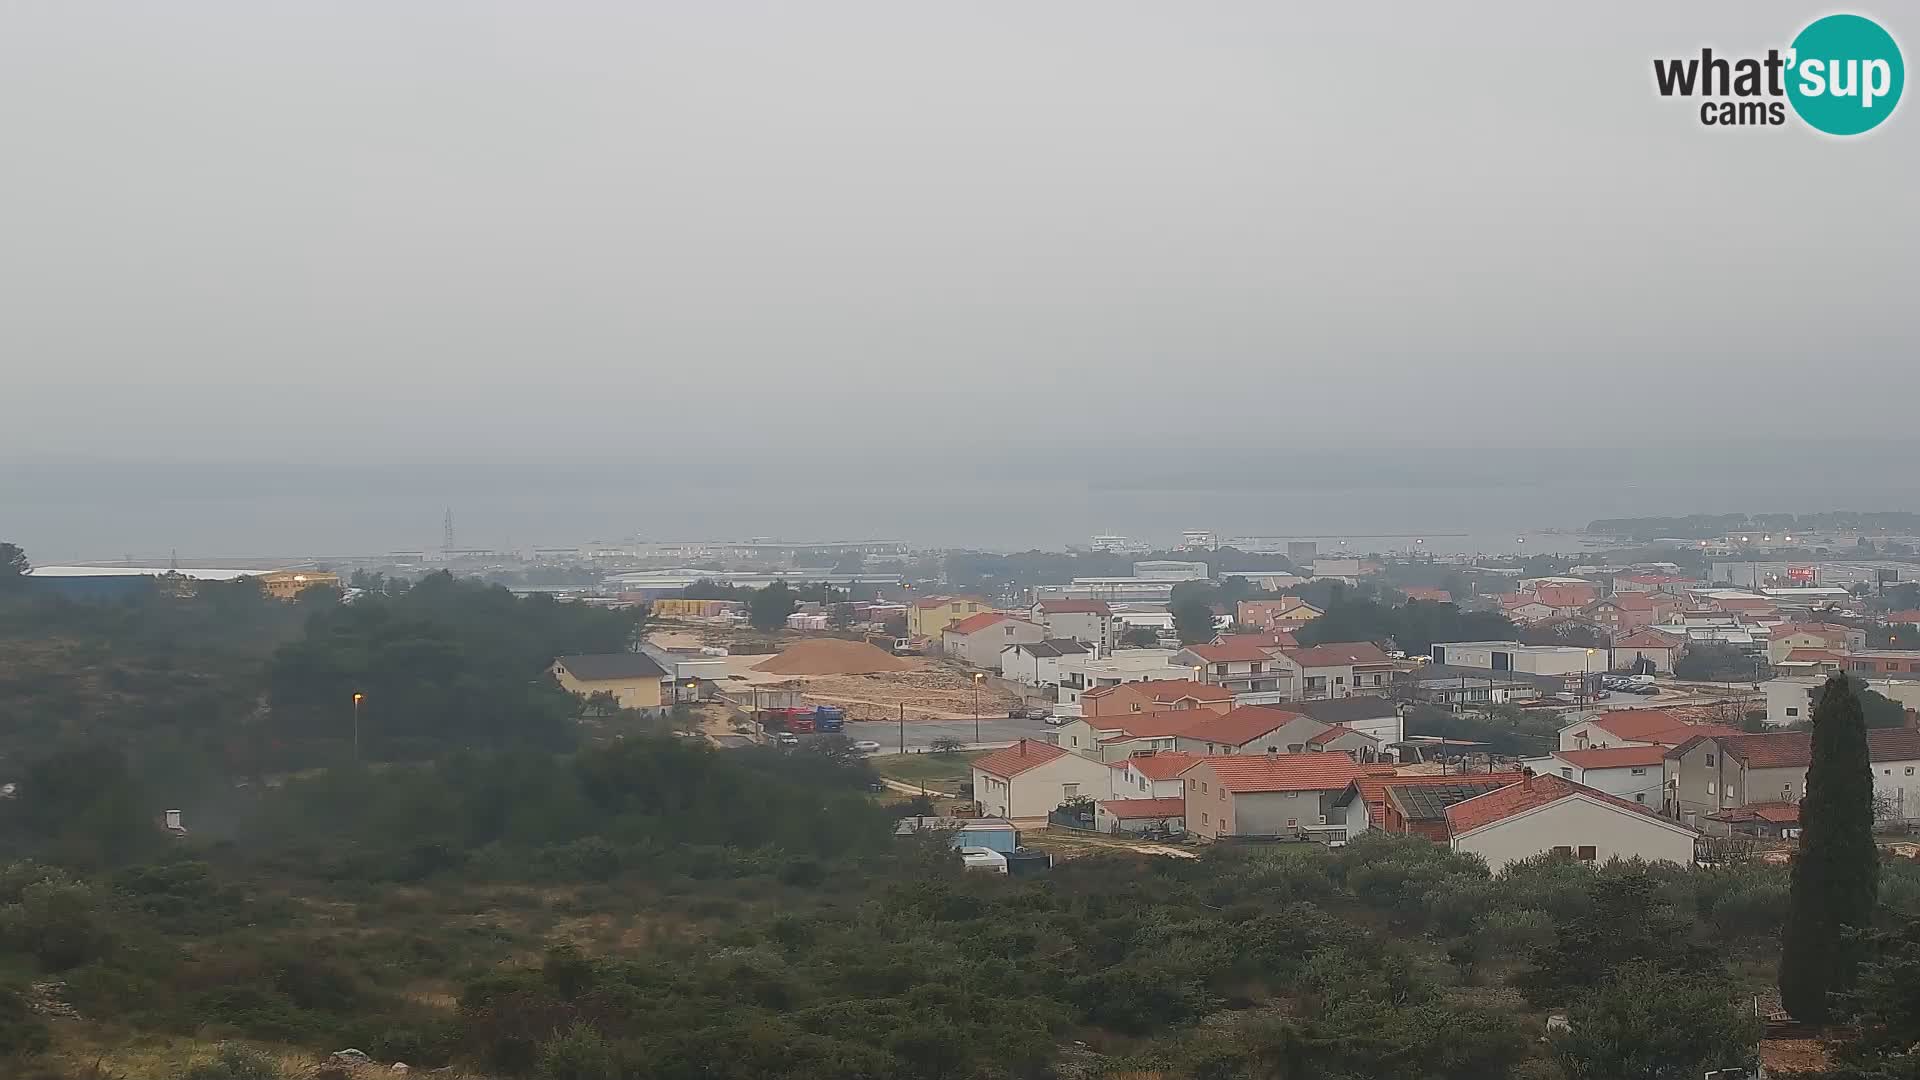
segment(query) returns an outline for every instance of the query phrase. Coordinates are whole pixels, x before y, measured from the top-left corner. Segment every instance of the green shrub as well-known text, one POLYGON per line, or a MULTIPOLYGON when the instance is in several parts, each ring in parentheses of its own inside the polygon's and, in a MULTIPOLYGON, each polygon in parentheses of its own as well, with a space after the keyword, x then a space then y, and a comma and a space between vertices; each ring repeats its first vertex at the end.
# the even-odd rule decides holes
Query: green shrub
POLYGON ((566 1031, 542 1044, 538 1055, 537 1074, 541 1080, 621 1080, 623 1074, 618 1055, 593 1027, 577 1023, 566 1031))
POLYGON ((44 1052, 50 1042, 50 1037, 47 1027, 33 1012, 19 994, 11 989, 0 987, 0 1061, 22 1061, 44 1052))
POLYGON ((0 946, 32 955, 44 971, 65 971, 102 955, 110 948, 111 937, 97 910, 100 900, 92 887, 51 871, 40 880, 18 887, 18 901, 0 907, 0 946))
POLYGON ((282 1072, 274 1059, 262 1053, 237 1044, 225 1043, 218 1047, 214 1060, 196 1065, 181 1074, 182 1080, 281 1080, 282 1072))

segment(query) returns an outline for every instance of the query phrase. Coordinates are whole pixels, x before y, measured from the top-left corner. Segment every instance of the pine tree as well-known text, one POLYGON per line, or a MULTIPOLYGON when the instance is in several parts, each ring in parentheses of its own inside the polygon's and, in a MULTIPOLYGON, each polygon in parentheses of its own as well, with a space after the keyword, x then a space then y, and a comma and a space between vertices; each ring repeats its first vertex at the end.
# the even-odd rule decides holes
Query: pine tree
POLYGON ((1877 898, 1878 866, 1872 831, 1873 784, 1862 706, 1847 678, 1836 674, 1823 686, 1812 716, 1812 756, 1800 812, 1801 846, 1792 868, 1789 918, 1784 931, 1779 987, 1784 1008, 1797 1020, 1817 1024, 1827 1021, 1833 994, 1852 985, 1858 958, 1847 938, 1847 929, 1868 927, 1877 898))

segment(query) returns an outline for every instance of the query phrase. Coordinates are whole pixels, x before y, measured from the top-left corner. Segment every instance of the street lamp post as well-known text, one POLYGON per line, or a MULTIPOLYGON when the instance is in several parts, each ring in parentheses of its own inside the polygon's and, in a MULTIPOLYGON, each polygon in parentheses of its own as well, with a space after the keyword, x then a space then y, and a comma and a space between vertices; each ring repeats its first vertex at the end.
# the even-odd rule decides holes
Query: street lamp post
POLYGON ((976 748, 981 742, 979 699, 980 685, 984 678, 984 674, 976 672, 973 676, 975 744, 976 748))
POLYGON ((355 691, 352 695, 352 724, 353 760, 356 765, 360 762, 360 708, 365 695, 361 692, 355 691))

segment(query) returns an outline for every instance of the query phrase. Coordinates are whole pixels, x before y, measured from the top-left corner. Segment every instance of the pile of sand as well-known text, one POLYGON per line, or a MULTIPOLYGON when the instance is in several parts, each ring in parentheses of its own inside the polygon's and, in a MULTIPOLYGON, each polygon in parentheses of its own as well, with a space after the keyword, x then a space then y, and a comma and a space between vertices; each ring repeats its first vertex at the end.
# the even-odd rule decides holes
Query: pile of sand
POLYGON ((754 666, 753 670, 786 675, 821 675, 866 674, 907 670, 916 665, 867 643, 829 638, 816 638, 801 641, 763 662, 754 666))

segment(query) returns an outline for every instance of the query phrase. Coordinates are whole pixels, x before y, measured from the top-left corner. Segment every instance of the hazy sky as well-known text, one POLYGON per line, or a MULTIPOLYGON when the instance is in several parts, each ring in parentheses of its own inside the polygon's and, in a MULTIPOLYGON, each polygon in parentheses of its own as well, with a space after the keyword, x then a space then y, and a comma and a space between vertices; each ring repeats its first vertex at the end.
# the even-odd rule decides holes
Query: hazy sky
MULTIPOLYGON (((283 2, 0 5, 0 369, 0 460, 537 461, 687 457, 767 444, 903 445, 930 459, 967 442, 1086 448, 1208 437, 1223 445, 1510 444, 1791 438, 1808 429, 1905 435, 1920 382, 1914 253, 1920 236, 1920 100, 1867 137, 1835 141, 1798 126, 1719 131, 1652 89, 1652 57, 1765 51, 1829 8, 1806 4, 1370 4, 1047 2, 283 2)), ((1920 61, 1920 11, 1887 4, 1855 9, 1880 18, 1920 61)))

